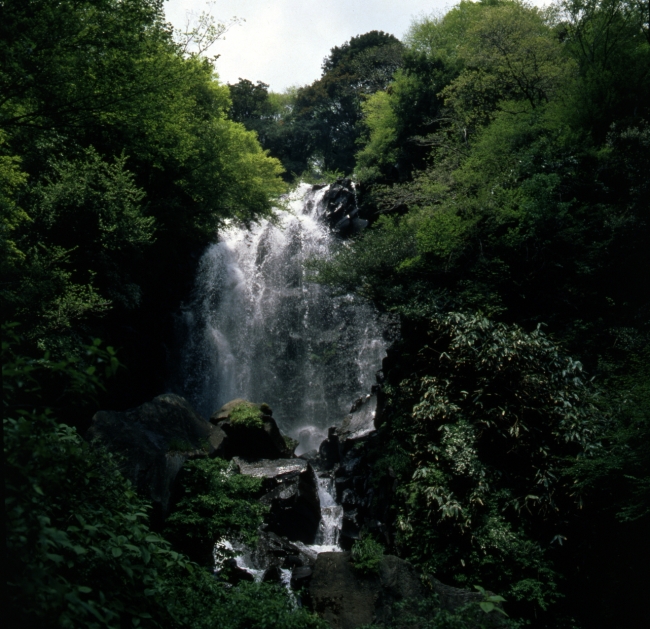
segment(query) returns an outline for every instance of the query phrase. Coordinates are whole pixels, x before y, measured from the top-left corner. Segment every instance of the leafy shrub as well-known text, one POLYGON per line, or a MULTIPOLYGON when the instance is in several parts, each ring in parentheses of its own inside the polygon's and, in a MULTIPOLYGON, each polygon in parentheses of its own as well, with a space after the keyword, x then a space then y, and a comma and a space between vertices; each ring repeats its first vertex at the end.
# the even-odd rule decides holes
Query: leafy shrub
POLYGON ((353 567, 357 570, 365 574, 375 574, 379 573, 384 552, 384 548, 381 544, 370 537, 365 537, 355 542, 352 547, 351 556, 353 567))
POLYGON ((98 366, 105 365, 110 374, 117 366, 116 358, 97 343, 87 348, 86 368, 82 370, 76 358, 52 363, 47 356, 37 361, 14 354, 13 348, 17 340, 12 327, 5 327, 3 344, 4 460, 6 519, 8 620, 11 627, 116 627, 125 625, 160 626, 168 617, 162 593, 162 572, 173 566, 184 574, 193 569, 189 562, 171 549, 168 543, 149 529, 147 511, 149 507, 123 478, 110 455, 100 450, 92 450, 73 428, 56 422, 50 410, 41 406, 40 376, 55 377, 66 382, 63 393, 92 396, 101 385, 96 374, 98 366))
POLYGON ((275 584, 246 582, 233 587, 218 581, 206 570, 200 568, 188 576, 175 567, 166 574, 166 589, 169 609, 174 621, 169 625, 169 629, 251 629, 327 629, 328 624, 303 608, 297 608, 283 587, 275 584))
POLYGON ((632 522, 650 516, 650 351, 646 349, 639 355, 630 355, 625 375, 613 378, 609 388, 608 405, 608 422, 603 432, 604 445, 594 457, 577 459, 571 472, 581 490, 592 495, 601 494, 606 509, 614 509, 618 520, 622 522, 632 522))
POLYGON ((212 553, 215 543, 223 537, 236 538, 250 545, 256 541, 257 531, 268 508, 257 501, 262 485, 262 480, 237 473, 227 461, 216 458, 194 460, 186 463, 176 479, 181 493, 165 523, 164 533, 177 548, 202 565, 212 566, 212 553))
MULTIPOLYGON (((400 475, 397 511, 398 542, 411 561, 444 578, 466 587, 479 580, 507 591, 512 599, 545 608, 557 598, 557 572, 551 561, 549 542, 566 530, 565 518, 579 510, 574 485, 567 480, 566 472, 575 458, 593 456, 597 451, 602 418, 592 402, 593 392, 584 379, 581 365, 567 356, 539 329, 529 333, 516 326, 493 322, 477 315, 452 313, 422 320, 417 350, 403 346, 403 364, 391 366, 394 374, 409 374, 401 380, 396 376, 383 388, 387 399, 384 430, 391 444, 378 446, 382 452, 408 452, 410 461, 396 470, 400 475)), ((551 543, 559 547, 561 536, 551 543)))
POLYGON ((262 428, 263 426, 262 412, 258 406, 249 402, 242 402, 234 407, 230 413, 229 418, 232 424, 237 425, 241 425, 249 427, 255 427, 262 428))

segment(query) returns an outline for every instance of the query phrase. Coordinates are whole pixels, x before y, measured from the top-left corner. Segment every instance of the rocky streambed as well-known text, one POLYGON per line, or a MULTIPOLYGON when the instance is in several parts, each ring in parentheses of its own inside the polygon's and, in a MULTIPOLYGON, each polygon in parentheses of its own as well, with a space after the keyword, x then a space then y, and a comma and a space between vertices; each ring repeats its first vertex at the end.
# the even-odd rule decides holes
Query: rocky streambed
POLYGON ((247 580, 283 582, 298 605, 305 605, 330 622, 333 628, 349 629, 390 619, 395 603, 405 600, 418 600, 435 591, 442 606, 452 610, 472 600, 481 600, 479 594, 446 586, 429 576, 420 575, 412 565, 397 557, 384 554, 376 570, 369 574, 354 569, 349 550, 364 530, 379 538, 391 538, 387 522, 381 520, 382 503, 392 488, 378 492, 369 481, 370 467, 364 456, 364 444, 373 438, 378 411, 377 396, 373 393, 358 400, 340 425, 331 427, 320 447, 297 457, 294 453, 296 442, 281 434, 268 405, 253 405, 242 400, 230 401, 205 421, 182 396, 166 393, 139 407, 124 412, 100 411, 94 417, 86 438, 118 456, 123 474, 131 481, 140 494, 153 501, 155 522, 162 525, 174 501, 176 476, 187 460, 217 456, 231 461, 238 473, 262 480, 262 494, 259 500, 269 508, 255 546, 249 548, 235 540, 215 540, 215 572, 228 567, 230 583, 247 580), (244 403, 259 410, 259 420, 248 423, 233 421, 233 411, 244 403), (223 548, 230 550, 231 557, 223 559, 223 548))

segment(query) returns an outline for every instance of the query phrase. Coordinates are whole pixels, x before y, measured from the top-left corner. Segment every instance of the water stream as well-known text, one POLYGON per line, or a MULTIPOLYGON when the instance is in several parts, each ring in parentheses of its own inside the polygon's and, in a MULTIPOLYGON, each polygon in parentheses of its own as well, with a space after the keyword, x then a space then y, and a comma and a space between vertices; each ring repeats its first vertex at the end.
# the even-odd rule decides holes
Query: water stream
POLYGON ((317 475, 319 496, 321 511, 321 520, 319 524, 319 529, 314 544, 311 545, 315 552, 340 551, 341 549, 338 542, 344 513, 342 506, 337 503, 334 497, 334 482, 330 475, 317 475))

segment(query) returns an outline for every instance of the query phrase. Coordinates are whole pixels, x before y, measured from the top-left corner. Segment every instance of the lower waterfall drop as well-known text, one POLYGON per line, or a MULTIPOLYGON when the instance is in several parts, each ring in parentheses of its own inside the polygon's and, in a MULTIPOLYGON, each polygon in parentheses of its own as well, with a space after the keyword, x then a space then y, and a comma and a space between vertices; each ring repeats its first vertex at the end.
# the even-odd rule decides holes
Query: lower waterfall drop
POLYGON ((337 503, 334 497, 334 482, 330 475, 317 475, 319 496, 321 511, 321 519, 315 542, 310 546, 317 552, 340 551, 339 538, 344 512, 343 507, 337 503))
POLYGON ((300 442, 296 454, 314 450, 326 436, 327 428, 342 421, 353 401, 371 389, 387 345, 382 333, 384 326, 372 308, 352 295, 335 296, 326 288, 308 281, 305 265, 308 258, 329 256, 336 237, 320 217, 325 210, 323 200, 327 188, 300 184, 287 200, 287 209, 278 210, 276 221, 265 220, 249 229, 233 227, 222 232, 220 241, 209 248, 201 260, 193 302, 183 312, 187 339, 182 359, 183 393, 206 418, 234 397, 268 403, 281 430, 300 442))

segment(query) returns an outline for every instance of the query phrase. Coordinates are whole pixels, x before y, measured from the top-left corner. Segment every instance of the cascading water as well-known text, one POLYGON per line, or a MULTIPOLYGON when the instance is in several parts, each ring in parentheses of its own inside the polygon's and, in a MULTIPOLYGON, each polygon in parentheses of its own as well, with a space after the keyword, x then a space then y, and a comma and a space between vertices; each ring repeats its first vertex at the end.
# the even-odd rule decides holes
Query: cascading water
POLYGON ((334 482, 330 475, 318 476, 318 484, 319 498, 321 510, 321 519, 315 542, 311 547, 317 552, 336 551, 340 551, 339 542, 339 537, 344 513, 341 505, 337 504, 334 498, 334 490, 333 486, 334 482))
POLYGON ((386 348, 381 323, 371 308, 352 296, 333 296, 328 289, 308 281, 304 264, 309 258, 329 256, 335 237, 320 217, 324 211, 323 198, 327 189, 301 184, 287 200, 287 210, 279 210, 275 221, 263 221, 249 230, 234 227, 223 232, 220 242, 210 247, 201 260, 194 300, 184 313, 188 337, 182 362, 184 393, 205 417, 230 400, 238 397, 269 404, 282 431, 299 440, 298 454, 316 448, 325 437, 327 428, 340 422, 354 400, 370 390, 386 348))

